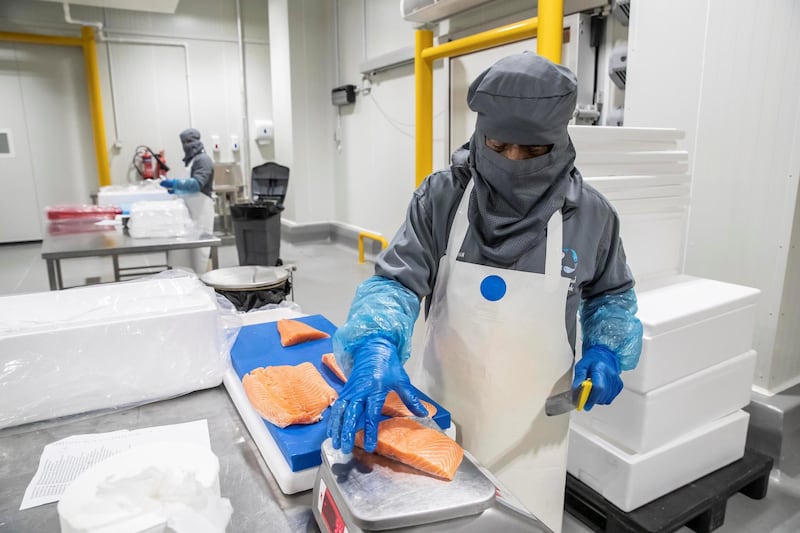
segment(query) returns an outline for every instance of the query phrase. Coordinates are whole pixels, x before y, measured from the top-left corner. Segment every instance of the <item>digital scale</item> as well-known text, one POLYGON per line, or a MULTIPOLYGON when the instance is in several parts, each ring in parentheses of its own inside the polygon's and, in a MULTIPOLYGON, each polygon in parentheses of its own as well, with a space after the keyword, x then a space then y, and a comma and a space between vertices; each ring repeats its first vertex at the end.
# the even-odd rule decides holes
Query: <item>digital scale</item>
MULTIPOLYGON (((522 508, 491 474, 482 467, 466 452, 453 481, 440 480, 390 459, 355 448, 351 455, 332 448, 331 440, 327 439, 322 445, 322 463, 318 470, 312 496, 312 512, 322 533, 364 533, 376 531, 409 532, 419 533, 438 532, 484 533, 489 532, 518 533, 552 533, 551 529, 522 508)), ((432 428, 430 421, 415 418, 432 428)))

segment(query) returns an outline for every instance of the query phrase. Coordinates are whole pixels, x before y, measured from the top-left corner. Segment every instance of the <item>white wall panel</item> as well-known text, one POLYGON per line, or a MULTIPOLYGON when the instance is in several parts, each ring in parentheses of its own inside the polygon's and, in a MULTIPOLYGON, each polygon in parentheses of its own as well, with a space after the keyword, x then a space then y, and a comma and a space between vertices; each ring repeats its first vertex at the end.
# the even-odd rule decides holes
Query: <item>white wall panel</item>
POLYGON ((796 213, 800 143, 796 118, 800 110, 800 64, 795 57, 800 45, 800 3, 790 0, 760 3, 757 9, 744 0, 656 0, 633 3, 626 101, 626 125, 672 127, 686 130, 693 179, 686 265, 689 274, 761 288, 754 345, 760 355, 754 384, 772 393, 800 379, 796 320, 782 324, 798 314, 791 275, 792 224, 796 213))

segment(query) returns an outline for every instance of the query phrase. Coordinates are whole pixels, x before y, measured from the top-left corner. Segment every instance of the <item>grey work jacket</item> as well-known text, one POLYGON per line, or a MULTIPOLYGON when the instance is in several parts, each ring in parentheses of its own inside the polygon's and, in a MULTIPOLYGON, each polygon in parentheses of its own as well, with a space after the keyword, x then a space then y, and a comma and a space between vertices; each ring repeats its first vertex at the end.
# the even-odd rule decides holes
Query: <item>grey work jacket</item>
MULTIPOLYGON (((619 234, 619 217, 609 201, 590 185, 583 183, 578 172, 564 179, 574 179, 575 185, 568 194, 563 207, 564 231, 562 276, 572 279, 567 299, 565 325, 570 343, 574 352, 577 314, 581 300, 622 293, 634 286, 634 279, 627 265, 625 254, 619 234)), ((426 298, 427 312, 437 275, 440 260, 446 251, 451 226, 460 201, 471 175, 468 165, 468 151, 463 147, 453 154, 451 169, 429 175, 414 193, 407 211, 406 219, 387 248, 377 257, 375 274, 399 282, 422 298, 426 298)), ((510 267, 495 264, 481 255, 472 230, 467 233, 458 259, 472 263, 537 273, 544 273, 546 239, 540 239, 538 244, 520 257, 510 267)))

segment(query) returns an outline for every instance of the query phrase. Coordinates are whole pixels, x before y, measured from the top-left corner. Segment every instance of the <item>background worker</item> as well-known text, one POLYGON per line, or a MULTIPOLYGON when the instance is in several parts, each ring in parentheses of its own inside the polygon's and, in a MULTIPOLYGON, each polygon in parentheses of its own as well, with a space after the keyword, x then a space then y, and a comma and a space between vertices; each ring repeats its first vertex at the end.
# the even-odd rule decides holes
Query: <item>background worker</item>
MULTIPOLYGON (((183 147, 184 155, 183 161, 188 177, 177 179, 166 179, 161 181, 160 185, 168 189, 169 193, 179 193, 185 202, 192 220, 197 228, 202 232, 213 234, 214 218, 214 204, 211 197, 213 189, 214 167, 213 161, 205 151, 200 132, 192 127, 183 131, 179 135, 183 147)), ((210 247, 187 250, 175 250, 167 252, 167 260, 170 267, 181 266, 192 268, 197 275, 207 272, 210 247)))
POLYGON ((414 414, 426 415, 409 380, 452 412, 462 445, 490 470, 534 514, 556 532, 561 530, 569 416, 545 416, 545 398, 575 386, 588 376, 594 385, 586 407, 610 403, 622 389, 621 371, 635 367, 641 350, 642 327, 638 319, 634 283, 619 236, 619 218, 607 199, 585 182, 574 165, 575 153, 567 128, 576 106, 576 77, 567 69, 529 52, 504 58, 478 76, 468 90, 468 105, 478 114, 471 142, 454 152, 450 169, 430 174, 414 193, 403 225, 376 262, 375 275, 358 286, 347 320, 334 337, 335 355, 349 378, 332 410, 328 429, 334 446, 348 453, 363 416, 366 450, 374 450, 381 407, 388 392, 395 389, 414 414), (411 359, 408 374, 403 366, 410 354, 412 333, 422 298, 426 298, 427 328, 424 353, 411 359), (582 325, 582 358, 573 370, 577 314, 582 325))

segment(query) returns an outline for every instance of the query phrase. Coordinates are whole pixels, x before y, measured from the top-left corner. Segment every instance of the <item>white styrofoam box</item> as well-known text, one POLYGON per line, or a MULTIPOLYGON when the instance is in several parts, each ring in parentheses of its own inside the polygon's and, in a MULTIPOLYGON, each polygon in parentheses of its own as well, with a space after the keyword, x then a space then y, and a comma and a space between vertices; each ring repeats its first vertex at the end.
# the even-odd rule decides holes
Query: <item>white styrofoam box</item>
POLYGON ((135 202, 142 201, 161 201, 170 199, 170 195, 166 189, 153 182, 149 182, 138 185, 114 185, 101 187, 97 196, 97 201, 98 205, 112 205, 117 206, 127 212, 135 202))
POLYGON ((744 411, 736 411, 695 430, 680 436, 651 451, 639 454, 627 452, 581 426, 571 423, 568 457, 568 472, 625 512, 629 512, 743 457, 749 417, 744 411))
POLYGON ((594 126, 570 126, 569 133, 577 152, 575 165, 584 176, 622 176, 648 174, 685 174, 688 170, 688 152, 678 149, 678 142, 683 136, 682 131, 671 129, 599 127, 594 126))
POLYGON ((693 430, 749 404, 752 380, 756 361, 756 352, 751 350, 740 355, 643 394, 624 389, 611 405, 594 407, 591 411, 574 411, 571 417, 572 422, 583 426, 620 446, 639 453, 655 449, 682 434, 693 430))
POLYGON ((144 403, 218 385, 229 363, 225 335, 213 291, 194 277, 153 278, 57 291, 0 297, 0 389, 2 393, 0 428, 46 419, 107 408, 144 403))
POLYGON ((607 176, 585 177, 585 181, 597 189, 612 203, 620 216, 620 233, 626 253, 627 261, 635 278, 639 280, 657 276, 676 275, 682 271, 684 260, 686 227, 688 222, 689 192, 689 176, 685 174, 660 174, 656 175, 607 176))
POLYGON ((644 393, 745 352, 751 348, 755 323, 756 304, 760 291, 754 288, 684 275, 675 277, 671 283, 649 290, 637 291, 639 309, 637 315, 643 326, 643 340, 642 353, 637 367, 623 375, 624 387, 632 392, 644 393))
POLYGON ((620 209, 620 234, 629 267, 636 281, 652 277, 679 274, 683 268, 685 249, 685 230, 688 219, 688 209, 677 207, 673 209, 660 212, 642 213, 627 213, 620 209))

